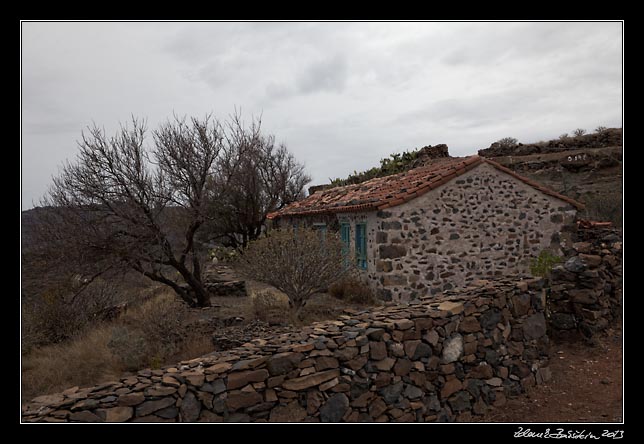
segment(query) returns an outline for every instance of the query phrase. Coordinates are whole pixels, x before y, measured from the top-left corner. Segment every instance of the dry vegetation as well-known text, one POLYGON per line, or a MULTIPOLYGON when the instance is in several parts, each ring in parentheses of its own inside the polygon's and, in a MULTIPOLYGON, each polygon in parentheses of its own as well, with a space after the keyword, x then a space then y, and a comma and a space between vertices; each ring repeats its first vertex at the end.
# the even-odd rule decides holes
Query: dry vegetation
MULTIPOLYGON (((278 290, 265 284, 251 281, 248 285, 249 298, 223 297, 212 298, 213 307, 205 309, 189 308, 170 291, 147 290, 150 295, 143 302, 131 306, 124 315, 115 320, 91 323, 60 342, 43 345, 33 345, 26 351, 23 346, 22 367, 22 401, 27 401, 37 396, 58 392, 74 386, 87 386, 111 380, 146 367, 155 368, 214 352, 213 337, 240 335, 248 327, 257 322, 264 324, 263 332, 268 336, 278 327, 298 326, 325 319, 335 319, 346 307, 359 308, 372 303, 370 292, 358 283, 352 282, 343 290, 335 290, 342 300, 326 294, 315 294, 297 319, 289 308, 288 297, 278 290), (240 323, 233 326, 225 325, 228 319, 240 319, 240 323)), ((246 330, 247 334, 256 334, 254 330, 246 330)))
POLYGON ((277 288, 287 296, 289 306, 295 317, 299 317, 301 311, 308 303, 312 295, 325 291, 333 284, 352 271, 343 252, 343 246, 337 233, 316 230, 310 228, 301 227, 297 228, 282 228, 271 230, 266 236, 251 243, 238 258, 236 265, 244 276, 250 279, 258 279, 277 288))
MULTIPOLYGON (((101 383, 144 368, 157 368, 242 344, 256 337, 262 337, 320 320, 336 318, 346 307, 359 308, 372 303, 373 297, 368 287, 349 275, 350 269, 342 264, 341 244, 331 233, 322 243, 318 232, 302 229, 298 234, 277 232, 255 244, 261 246, 268 242, 272 254, 278 251, 281 257, 268 256, 273 268, 266 266, 266 257, 253 248, 247 249, 247 258, 259 258, 254 271, 246 276, 264 278, 268 283, 247 281, 247 297, 211 297, 211 306, 203 308, 191 307, 166 286, 148 282, 146 287, 125 275, 115 275, 110 279, 98 278, 77 292, 75 286, 84 279, 74 277, 73 269, 66 270, 65 278, 42 285, 37 273, 27 273, 23 278, 23 304, 22 329, 22 400, 27 401, 37 396, 58 392, 74 386, 86 386, 101 383), (127 309, 109 317, 116 305, 121 306, 127 301, 127 309), (287 285, 267 279, 279 275, 287 285), (293 288, 306 289, 295 294, 288 294, 275 287, 292 293, 293 288), (262 267, 273 270, 268 275, 260 273, 262 267), (325 293, 329 283, 337 281, 329 290, 333 296, 325 293), (301 274, 303 264, 307 266, 306 273, 301 274), (274 248, 277 241, 284 248, 274 248)), ((238 271, 232 271, 231 278, 235 279, 238 271)))
POLYGON ((122 295, 119 289, 109 282, 99 280, 88 287, 83 294, 74 296, 73 285, 69 282, 65 285, 53 285, 38 293, 38 296, 27 301, 23 301, 23 315, 22 319, 23 331, 22 346, 24 351, 28 351, 33 347, 62 342, 70 339, 79 334, 100 318, 105 311, 123 301, 122 295))
POLYGON ((183 323, 187 318, 187 307, 172 294, 164 293, 133 308, 116 321, 99 323, 85 329, 66 341, 34 348, 22 356, 22 399, 27 400, 39 395, 60 391, 75 385, 90 385, 114 378, 128 371, 134 371, 148 366, 157 368, 171 359, 183 359, 211 351, 210 343, 185 327, 183 323))
POLYGON ((288 296, 279 290, 266 284, 253 281, 249 282, 249 304, 250 308, 249 315, 253 318, 272 325, 283 325, 300 326, 327 319, 334 319, 347 308, 359 309, 379 304, 368 286, 355 278, 348 276, 329 287, 328 292, 314 294, 300 313, 299 318, 289 309, 289 301, 288 296))
POLYGON ((582 198, 586 207, 580 215, 581 218, 600 221, 610 221, 617 227, 621 227, 623 222, 622 192, 618 193, 608 193, 598 194, 588 193, 582 198))
POLYGON ((329 294, 335 298, 341 300, 351 303, 364 304, 374 304, 376 301, 373 293, 369 287, 359 278, 355 275, 351 274, 332 284, 329 288, 329 294))
POLYGON ((34 350, 30 353, 22 357, 22 398, 23 402, 37 396, 61 391, 74 386, 85 386, 113 379, 120 374, 121 370, 117 357, 112 354, 108 346, 111 336, 111 328, 107 326, 102 326, 93 330, 84 336, 65 343, 46 346, 34 350))

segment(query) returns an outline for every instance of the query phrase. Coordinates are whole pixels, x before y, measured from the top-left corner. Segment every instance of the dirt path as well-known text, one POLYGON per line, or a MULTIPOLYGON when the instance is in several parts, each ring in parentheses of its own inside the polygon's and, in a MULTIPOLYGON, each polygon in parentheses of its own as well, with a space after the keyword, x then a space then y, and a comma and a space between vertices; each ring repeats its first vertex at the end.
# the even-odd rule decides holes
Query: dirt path
POLYGON ((505 406, 492 408, 484 417, 480 418, 480 422, 542 422, 546 423, 567 422, 621 422, 623 417, 622 402, 622 329, 615 329, 598 338, 594 347, 577 342, 573 343, 557 342, 552 344, 551 361, 552 379, 546 384, 531 388, 524 396, 509 400, 505 406))

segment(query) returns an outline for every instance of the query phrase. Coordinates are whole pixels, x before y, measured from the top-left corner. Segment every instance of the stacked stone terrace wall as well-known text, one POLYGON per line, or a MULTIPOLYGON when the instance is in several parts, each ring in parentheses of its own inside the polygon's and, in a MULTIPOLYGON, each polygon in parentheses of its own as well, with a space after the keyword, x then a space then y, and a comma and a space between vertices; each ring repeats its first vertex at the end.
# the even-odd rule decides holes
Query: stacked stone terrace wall
POLYGON ((485 412, 490 405, 503 405, 506 399, 548 379, 546 321, 544 315, 545 299, 541 281, 479 281, 478 286, 447 294, 440 298, 358 312, 349 312, 336 321, 321 322, 269 339, 257 339, 229 351, 205 356, 160 369, 139 371, 136 375, 88 388, 73 388, 57 394, 42 396, 23 406, 22 417, 25 422, 385 422, 466 421, 485 412))
POLYGON ((576 234, 577 240, 566 253, 565 262, 553 268, 550 277, 548 303, 549 327, 554 335, 570 332, 579 332, 586 337, 590 337, 612 325, 622 317, 622 246, 621 235, 616 229, 591 229, 579 229, 576 234))

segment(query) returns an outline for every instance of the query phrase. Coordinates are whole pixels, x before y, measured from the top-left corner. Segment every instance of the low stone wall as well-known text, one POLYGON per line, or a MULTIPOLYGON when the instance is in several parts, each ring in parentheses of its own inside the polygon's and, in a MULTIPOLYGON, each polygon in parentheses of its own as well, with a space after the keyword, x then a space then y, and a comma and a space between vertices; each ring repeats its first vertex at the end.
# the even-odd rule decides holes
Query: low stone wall
POLYGON ((246 281, 227 281, 223 282, 214 282, 206 284, 206 289, 214 296, 239 297, 244 297, 248 296, 246 285, 246 281))
POLYGON ((338 320, 318 323, 269 339, 256 339, 237 348, 156 370, 141 370, 137 375, 89 388, 72 388, 62 393, 39 397, 23 407, 22 416, 26 422, 297 422, 404 422, 467 421, 474 415, 483 414, 490 405, 503 405, 507 398, 523 392, 525 388, 549 379, 544 294, 541 281, 504 281, 482 281, 479 285, 435 299, 357 312, 349 312, 338 320))
MULTIPOLYGON (((246 285, 245 281, 234 280, 236 281, 226 281, 206 282, 204 285, 205 289, 213 296, 234 297, 244 297, 248 296, 246 285)), ((192 289, 189 285, 185 284, 180 286, 191 294, 190 295, 194 298, 194 293, 192 289)))
POLYGON ((569 332, 579 332, 587 338, 611 325, 622 316, 622 268, 621 264, 622 248, 621 236, 618 231, 609 229, 590 229, 579 229, 576 234, 578 242, 572 243, 572 248, 565 252, 567 258, 564 263, 553 268, 550 277, 548 304, 549 331, 556 335, 569 332))

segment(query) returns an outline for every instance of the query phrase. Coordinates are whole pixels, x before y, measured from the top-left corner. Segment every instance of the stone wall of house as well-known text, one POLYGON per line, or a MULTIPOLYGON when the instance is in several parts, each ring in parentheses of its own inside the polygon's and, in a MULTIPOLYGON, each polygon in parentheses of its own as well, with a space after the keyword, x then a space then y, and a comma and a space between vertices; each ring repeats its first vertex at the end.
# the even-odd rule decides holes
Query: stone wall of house
POLYGON ((577 242, 572 243, 571 248, 567 249, 565 261, 552 269, 549 279, 549 290, 547 307, 549 327, 553 334, 557 335, 567 333, 578 332, 588 338, 612 325, 622 317, 622 248, 621 233, 612 229, 579 229, 576 234, 577 242))
POLYGON ((544 294, 541 281, 481 281, 478 286, 444 295, 439 299, 418 300, 411 304, 349 312, 336 321, 321 322, 270 339, 257 339, 229 351, 209 355, 156 370, 145 369, 132 376, 88 388, 74 387, 61 393, 38 397, 22 407, 22 420, 28 422, 382 422, 466 421, 485 412, 490 405, 499 406, 528 387, 549 379, 544 294))
POLYGON ((404 204, 368 215, 369 246, 369 263, 368 277, 384 300, 412 300, 428 294, 436 295, 450 289, 465 286, 477 279, 488 279, 504 275, 527 274, 531 259, 547 248, 560 255, 562 246, 570 245, 575 209, 566 202, 544 194, 487 164, 482 164, 442 186, 404 204))

